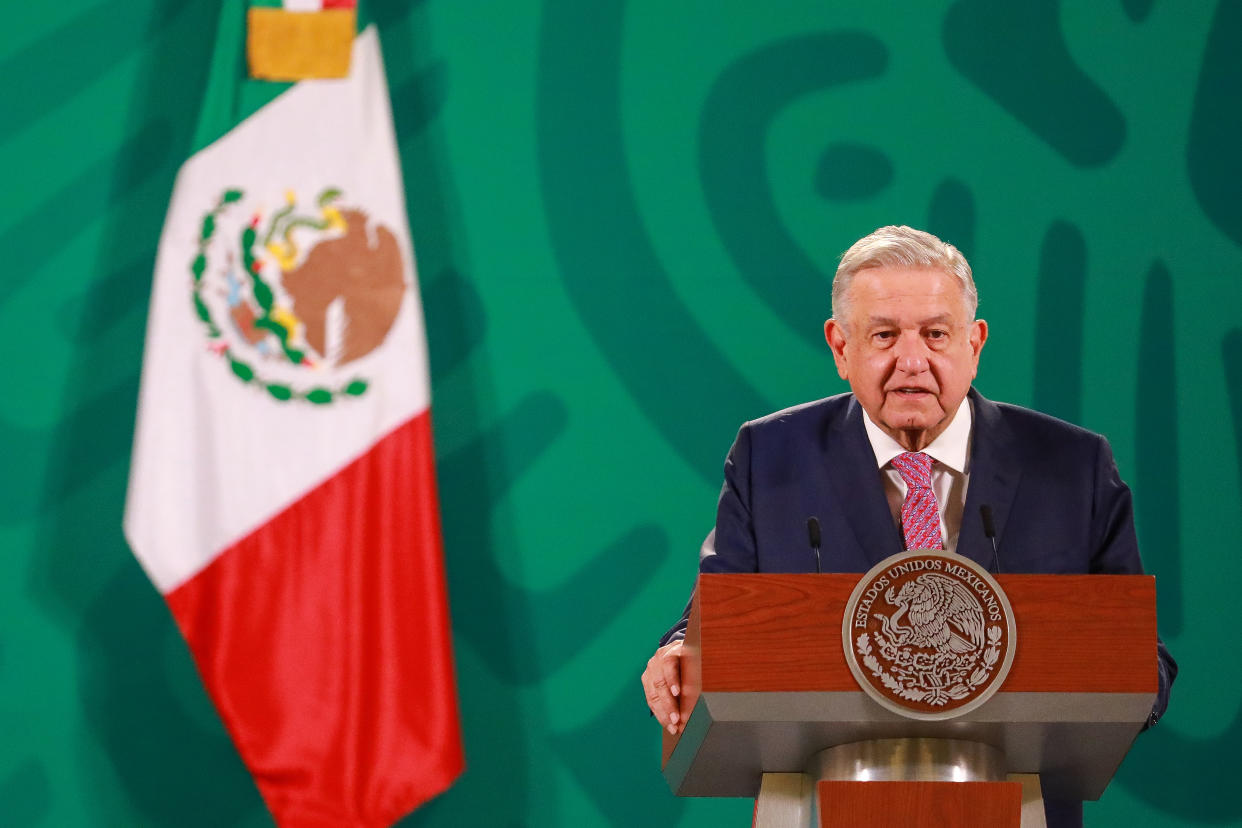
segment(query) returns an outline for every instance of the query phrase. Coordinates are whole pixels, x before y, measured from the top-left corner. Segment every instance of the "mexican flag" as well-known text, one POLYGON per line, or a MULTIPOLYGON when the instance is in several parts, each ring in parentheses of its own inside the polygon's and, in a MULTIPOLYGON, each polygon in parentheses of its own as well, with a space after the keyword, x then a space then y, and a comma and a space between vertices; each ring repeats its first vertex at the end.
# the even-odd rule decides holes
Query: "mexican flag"
MULTIPOLYGON (((246 9, 239 0, 225 4, 198 132, 199 148, 179 171, 157 254, 124 531, 137 558, 163 596, 192 651, 203 682, 279 825, 387 826, 451 784, 463 766, 437 505, 424 328, 380 45, 374 26, 354 35, 353 10, 340 1, 317 13, 349 16, 342 77, 278 84, 245 75, 246 9)), ((291 19, 305 31, 309 17, 291 19)))

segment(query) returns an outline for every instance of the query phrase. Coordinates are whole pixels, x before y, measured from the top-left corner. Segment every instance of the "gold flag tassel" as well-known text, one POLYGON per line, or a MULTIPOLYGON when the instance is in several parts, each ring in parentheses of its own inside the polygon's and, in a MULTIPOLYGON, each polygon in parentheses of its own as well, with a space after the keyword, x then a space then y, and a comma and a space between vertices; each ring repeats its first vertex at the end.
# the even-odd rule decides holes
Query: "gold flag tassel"
POLYGON ((352 4, 325 2, 322 11, 295 11, 279 8, 251 6, 248 10, 247 54, 250 74, 255 79, 275 81, 298 81, 307 79, 342 78, 348 75, 351 51, 356 28, 356 7, 352 4))

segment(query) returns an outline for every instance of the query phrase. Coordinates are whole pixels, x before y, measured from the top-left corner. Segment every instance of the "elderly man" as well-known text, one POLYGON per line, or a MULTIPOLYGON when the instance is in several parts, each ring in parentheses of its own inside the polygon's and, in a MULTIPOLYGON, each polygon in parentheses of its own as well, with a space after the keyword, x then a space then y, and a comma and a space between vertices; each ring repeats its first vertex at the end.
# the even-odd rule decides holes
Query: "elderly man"
MULTIPOLYGON (((701 549, 700 572, 807 572, 817 566, 806 535, 807 517, 816 516, 823 526, 823 569, 859 573, 906 548, 943 548, 993 568, 995 552, 981 520, 981 509, 991 514, 1001 569, 1007 572, 1141 574, 1129 489, 1121 480, 1105 438, 1034 411, 989 401, 971 387, 988 334, 987 322, 975 318, 977 295, 969 264, 956 248, 923 231, 890 225, 858 241, 842 257, 832 288, 833 317, 825 323, 825 336, 841 377, 849 382, 851 393, 800 405, 743 425, 727 457, 715 528, 701 549), (940 517, 902 526, 903 508, 940 517)), ((680 709, 680 653, 689 607, 681 619, 664 637, 642 676, 648 704, 663 726, 675 734, 691 711, 680 709)), ((1161 643, 1159 650, 1160 691, 1147 725, 1154 724, 1165 710, 1177 667, 1161 643)), ((1081 825, 1081 803, 1046 802, 1049 826, 1081 825)))

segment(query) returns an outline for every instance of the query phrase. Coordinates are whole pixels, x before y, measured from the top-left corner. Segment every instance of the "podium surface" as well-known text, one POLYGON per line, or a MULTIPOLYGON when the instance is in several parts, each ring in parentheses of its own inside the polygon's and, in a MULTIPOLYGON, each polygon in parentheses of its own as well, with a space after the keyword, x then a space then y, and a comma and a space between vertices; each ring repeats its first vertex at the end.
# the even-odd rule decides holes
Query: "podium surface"
POLYGON ((980 742, 1003 753, 1009 774, 1040 774, 1044 796, 1059 799, 1098 799, 1142 727, 1158 692, 1154 577, 1148 576, 997 575, 1015 613, 1018 648, 1003 687, 982 705, 958 717, 941 721, 918 721, 884 709, 863 692, 846 664, 841 635, 842 616, 859 574, 703 574, 696 591, 683 652, 683 692, 692 712, 681 734, 664 737, 664 774, 675 794, 687 796, 756 797, 763 773, 803 773, 814 756, 831 747, 875 739, 930 738, 980 742))

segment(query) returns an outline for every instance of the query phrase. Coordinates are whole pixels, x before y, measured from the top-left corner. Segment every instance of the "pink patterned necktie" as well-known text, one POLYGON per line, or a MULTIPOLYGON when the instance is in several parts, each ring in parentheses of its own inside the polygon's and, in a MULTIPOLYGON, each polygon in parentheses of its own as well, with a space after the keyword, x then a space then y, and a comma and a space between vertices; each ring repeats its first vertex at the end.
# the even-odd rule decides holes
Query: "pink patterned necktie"
POLYGON ((931 483, 931 469, 933 460, 929 455, 919 452, 906 452, 894 458, 891 463, 899 472, 908 487, 901 513, 903 533, 907 550, 928 549, 942 549, 938 504, 931 483))

